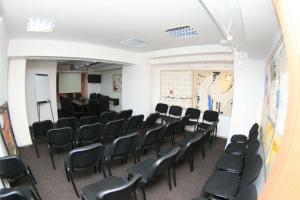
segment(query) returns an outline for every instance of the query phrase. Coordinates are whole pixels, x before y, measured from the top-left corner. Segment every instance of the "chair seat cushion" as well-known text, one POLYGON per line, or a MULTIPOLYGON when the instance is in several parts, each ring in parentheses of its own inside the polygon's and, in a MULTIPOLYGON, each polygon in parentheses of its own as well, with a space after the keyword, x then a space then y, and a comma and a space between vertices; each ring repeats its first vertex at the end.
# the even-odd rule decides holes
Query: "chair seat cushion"
POLYGON ((229 144, 228 144, 225 150, 226 153, 237 155, 244 155, 246 150, 246 144, 242 143, 231 143, 229 144))
POLYGON ((233 135, 231 138, 231 142, 234 143, 246 143, 247 141, 247 137, 244 135, 233 135))
POLYGON ((209 129, 210 128, 214 126, 211 124, 204 123, 200 123, 199 126, 200 129, 209 129))
POLYGON ((174 145, 166 147, 159 152, 159 155, 160 157, 165 155, 171 151, 175 148, 177 147, 177 145, 174 145))
POLYGON ((138 174, 142 175, 142 181, 145 183, 149 182, 148 181, 148 176, 150 172, 151 168, 155 162, 157 160, 152 159, 148 159, 139 163, 128 168, 127 170, 129 174, 134 175, 138 174))
POLYGON ((233 174, 225 172, 219 171, 217 171, 212 174, 207 181, 204 186, 204 191, 210 194, 217 195, 215 196, 223 197, 228 199, 232 199, 237 193, 239 188, 239 177, 233 174))
POLYGON ((168 123, 172 123, 178 121, 180 118, 179 117, 175 118, 177 117, 166 116, 162 116, 162 118, 168 125, 168 123))
POLYGON ((240 174, 242 172, 243 164, 243 158, 242 160, 239 156, 235 156, 230 154, 223 154, 219 160, 218 161, 216 165, 217 169, 223 170, 231 172, 240 174))
POLYGON ((85 187, 81 190, 83 198, 89 200, 94 200, 97 198, 97 194, 101 191, 110 190, 123 185, 127 183, 127 181, 120 177, 111 176, 103 180, 92 184, 85 187))

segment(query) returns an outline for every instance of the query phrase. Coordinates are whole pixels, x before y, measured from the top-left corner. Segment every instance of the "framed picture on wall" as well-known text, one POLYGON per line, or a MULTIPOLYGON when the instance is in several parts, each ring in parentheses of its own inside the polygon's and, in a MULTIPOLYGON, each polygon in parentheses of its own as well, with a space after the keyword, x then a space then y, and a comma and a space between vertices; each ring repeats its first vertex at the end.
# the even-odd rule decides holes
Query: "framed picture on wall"
POLYGON ((113 74, 112 78, 113 80, 113 91, 116 92, 121 92, 122 88, 122 75, 120 74, 113 74))
POLYGON ((12 128, 10 119, 9 110, 7 104, 7 103, 0 107, 1 125, 1 134, 4 144, 5 144, 8 155, 18 155, 18 149, 14 136, 12 128))

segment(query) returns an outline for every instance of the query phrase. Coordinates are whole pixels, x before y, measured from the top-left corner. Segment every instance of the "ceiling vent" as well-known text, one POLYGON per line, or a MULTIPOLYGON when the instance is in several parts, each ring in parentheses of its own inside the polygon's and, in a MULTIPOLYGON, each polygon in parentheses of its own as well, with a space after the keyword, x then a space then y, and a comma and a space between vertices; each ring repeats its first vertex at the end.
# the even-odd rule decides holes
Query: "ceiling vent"
POLYGON ((181 26, 183 27, 178 27, 166 30, 164 31, 166 32, 172 36, 178 38, 186 38, 198 36, 199 34, 196 30, 189 26, 181 26))
POLYGON ((132 38, 121 42, 121 44, 123 44, 130 47, 139 47, 144 46, 149 44, 145 41, 141 39, 136 38, 132 38))
POLYGON ((48 19, 33 18, 29 18, 28 20, 27 27, 27 31, 32 32, 53 32, 55 26, 57 21, 56 20, 48 19))

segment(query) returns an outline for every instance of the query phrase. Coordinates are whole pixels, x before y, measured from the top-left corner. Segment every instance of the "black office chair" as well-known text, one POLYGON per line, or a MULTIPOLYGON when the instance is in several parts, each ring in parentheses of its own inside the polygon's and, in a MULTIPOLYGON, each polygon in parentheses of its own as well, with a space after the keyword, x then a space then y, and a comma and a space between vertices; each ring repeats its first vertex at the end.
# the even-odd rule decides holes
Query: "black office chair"
POLYGON ((35 195, 32 190, 24 187, 16 187, 12 188, 4 188, 0 189, 0 199, 3 200, 38 200, 38 199, 35 195))
POLYGON ((256 157, 251 158, 245 167, 244 167, 242 176, 240 177, 234 174, 222 171, 217 171, 212 174, 207 181, 204 186, 203 190, 207 193, 214 196, 220 197, 226 199, 232 199, 236 196, 239 191, 248 185, 250 185, 258 176, 261 170, 262 165, 263 163, 262 158, 258 155, 254 156, 256 157))
POLYGON ((166 116, 168 109, 168 105, 163 103, 159 103, 156 105, 155 112, 159 114, 159 118, 161 119, 161 123, 163 123, 162 117, 165 116, 166 116))
POLYGON ((167 123, 171 123, 177 121, 181 118, 182 111, 182 107, 178 106, 176 106, 172 105, 172 107, 171 105, 167 116, 163 116, 162 119, 167 123))
POLYGON ((254 156, 257 154, 260 144, 258 140, 253 140, 249 145, 245 153, 245 155, 244 159, 239 156, 231 155, 233 154, 228 154, 226 153, 221 156, 216 165, 217 170, 221 170, 233 173, 238 174, 238 175, 242 173, 243 166, 254 156))
POLYGON ((90 99, 88 102, 88 115, 93 116, 99 116, 99 105, 97 100, 95 99, 90 99))
MULTIPOLYGON (((163 150, 159 152, 159 156, 161 156, 165 155, 172 150, 178 146, 181 148, 179 153, 176 158, 175 162, 178 163, 176 162, 182 161, 187 159, 189 160, 190 168, 191 173, 194 169, 194 154, 196 149, 196 145, 199 143, 202 138, 202 135, 197 135, 197 136, 187 139, 186 141, 180 142, 178 144, 164 148, 163 150)), ((175 184, 176 186, 176 181, 175 184)))
POLYGON ((126 162, 129 154, 132 153, 134 158, 134 162, 136 163, 135 146, 137 142, 138 137, 138 133, 133 133, 128 135, 120 137, 119 137, 113 141, 112 145, 108 146, 106 146, 104 153, 104 154, 106 165, 108 168, 110 176, 112 175, 111 170, 110 162, 115 159, 122 159, 122 162, 126 162))
POLYGON ((66 147, 71 147, 73 150, 73 140, 74 142, 73 136, 73 132, 72 128, 68 127, 66 127, 64 128, 52 129, 48 130, 47 134, 48 136, 48 145, 51 161, 54 169, 56 169, 56 168, 53 156, 54 150, 58 149, 62 149, 66 147))
POLYGON ((120 136, 122 131, 122 127, 125 120, 124 119, 121 119, 117 120, 111 121, 107 123, 106 123, 103 129, 103 132, 105 141, 109 140, 107 139, 112 139, 116 138, 120 136))
POLYGON ((198 125, 197 129, 198 128, 203 130, 208 129, 212 127, 214 128, 214 132, 208 132, 211 133, 210 144, 211 145, 214 137, 216 140, 218 129, 217 125, 218 127, 219 117, 219 113, 215 111, 210 110, 206 110, 203 115, 202 120, 202 122, 198 125))
POLYGON ((98 119, 96 115, 92 116, 90 116, 82 117, 80 119, 80 126, 93 124, 98 122, 98 119))
POLYGON ((37 183, 33 175, 29 166, 28 165, 26 166, 19 157, 15 156, 8 156, 4 157, 1 157, 0 160, 0 177, 3 184, 3 179, 13 180, 17 180, 23 178, 29 179, 30 182, 35 192, 39 199, 41 199, 40 195, 35 185, 37 183))
POLYGON ((186 133, 185 128, 188 124, 190 117, 188 114, 187 116, 185 116, 181 117, 181 118, 178 123, 178 126, 176 132, 177 133, 182 134, 185 138, 186 133))
POLYGON ((99 105, 99 111, 98 109, 99 115, 100 115, 105 112, 109 112, 109 98, 102 97, 99 101, 98 99, 99 105))
POLYGON ((121 112, 117 113, 117 117, 115 118, 119 119, 123 119, 127 120, 128 119, 132 116, 133 110, 129 109, 127 110, 122 110, 121 112))
MULTIPOLYGON (((232 200, 257 200, 257 193, 256 186, 253 184, 251 184, 241 189, 239 192, 232 200)), ((191 199, 194 200, 210 200, 206 198, 193 198, 195 199, 191 199)))
POLYGON ((201 112, 199 109, 193 108, 187 108, 186 113, 185 111, 185 116, 189 116, 189 120, 186 125, 194 126, 194 130, 196 130, 197 125, 199 122, 199 120, 201 112))
POLYGON ((140 157, 141 153, 146 153, 147 150, 155 146, 157 158, 158 157, 159 149, 158 145, 159 141, 159 138, 164 128, 165 127, 161 126, 156 128, 148 130, 145 135, 140 137, 139 138, 137 142, 136 149, 137 153, 138 161, 140 161, 140 157))
POLYGON ((71 180, 72 185, 77 196, 79 197, 78 191, 75 184, 73 177, 73 173, 77 171, 81 171, 86 170, 92 168, 94 168, 96 174, 98 167, 99 173, 103 171, 105 178, 106 174, 102 162, 104 147, 101 143, 96 143, 91 145, 78 148, 73 150, 69 152, 68 157, 65 161, 64 164, 66 175, 68 182, 71 180))
POLYGON ((103 97, 102 94, 98 93, 96 95, 97 100, 103 99, 101 98, 103 97))
POLYGON ((234 135, 232 136, 230 141, 232 142, 230 143, 247 143, 248 139, 249 138, 250 138, 253 133, 258 132, 259 126, 256 122, 255 125, 254 123, 249 131, 248 138, 247 137, 247 136, 239 134, 234 135))
POLYGON ((153 113, 149 114, 145 121, 143 123, 141 128, 141 132, 144 133, 149 129, 152 128, 154 128, 156 124, 155 122, 158 120, 159 116, 159 114, 157 113, 153 113))
POLYGON ((247 143, 229 143, 226 147, 225 152, 229 154, 238 155, 244 157, 245 153, 247 148, 251 142, 256 140, 259 134, 259 132, 257 131, 253 131, 249 137, 247 141, 247 143))
POLYGON ((162 133, 160 139, 160 144, 163 143, 163 142, 166 137, 170 137, 171 139, 171 145, 174 145, 175 143, 175 134, 177 130, 179 125, 179 121, 177 121, 167 124, 162 133))
POLYGON ((144 115, 140 114, 142 115, 136 115, 132 116, 126 121, 125 122, 123 126, 124 126, 123 131, 125 133, 131 133, 136 131, 140 131, 141 128, 143 123, 144 115))
MULTIPOLYGON (((169 189, 172 190, 171 175, 171 169, 178 153, 179 153, 180 149, 179 147, 175 148, 167 154, 163 156, 156 160, 154 159, 148 159, 141 162, 128 168, 127 170, 129 174, 129 178, 137 174, 141 174, 142 175, 141 186, 142 188, 147 184, 155 180, 161 176, 167 169, 168 173, 168 177, 169 189)), ((146 200, 145 190, 142 190, 143 194, 144 200, 146 200)))
POLYGON ((53 128, 53 124, 51 120, 43 120, 45 121, 41 121, 33 123, 32 127, 33 133, 33 142, 37 156, 38 157, 39 157, 38 144, 40 142, 44 139, 46 139, 48 130, 52 129, 53 128))
POLYGON ((97 97, 96 93, 91 93, 90 95, 90 99, 97 99, 97 97))
POLYGON ((105 125, 107 123, 111 121, 116 120, 116 117, 117 113, 113 111, 111 112, 105 112, 101 113, 99 118, 98 121, 99 122, 105 125))
POLYGON ((87 186, 82 189, 82 195, 81 195, 83 200, 128 200, 133 199, 130 197, 134 196, 134 199, 137 200, 136 193, 136 189, 138 186, 142 177, 140 176, 142 175, 137 175, 133 177, 128 181, 123 178, 114 176, 111 176, 103 180, 87 186))
POLYGON ((83 114, 83 113, 80 108, 75 108, 72 101, 67 97, 60 96, 61 111, 64 118, 65 117, 70 117, 74 116, 78 118, 80 118, 83 114))
POLYGON ((58 119, 56 124, 57 126, 57 128, 71 127, 73 131, 73 138, 75 139, 77 135, 78 119, 75 117, 68 117, 66 118, 62 118, 58 119))
POLYGON ((103 124, 99 123, 94 123, 96 124, 85 125, 81 126, 79 131, 78 138, 78 145, 80 146, 92 144, 98 142, 99 142, 99 140, 103 139, 103 124))

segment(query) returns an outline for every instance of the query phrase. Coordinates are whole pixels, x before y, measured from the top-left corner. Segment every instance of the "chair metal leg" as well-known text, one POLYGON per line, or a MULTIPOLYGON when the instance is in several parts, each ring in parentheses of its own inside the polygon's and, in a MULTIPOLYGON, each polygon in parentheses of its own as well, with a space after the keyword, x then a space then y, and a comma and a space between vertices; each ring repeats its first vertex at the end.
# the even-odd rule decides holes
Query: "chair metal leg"
POLYGON ((154 144, 157 146, 155 146, 156 150, 156 155, 158 159, 159 157, 159 144, 158 143, 154 144))
POLYGON ((78 198, 79 198, 79 194, 77 189, 73 178, 72 173, 71 171, 68 171, 69 176, 71 180, 71 182, 73 186, 75 192, 78 198))
POLYGON ((193 155, 191 155, 189 160, 190 162, 190 171, 193 172, 194 168, 194 160, 193 155))
POLYGON ((168 168, 168 178, 169 190, 171 191, 172 190, 171 177, 170 172, 170 168, 168 168))
POLYGON ((35 195, 33 191, 31 191, 31 193, 33 200, 38 200, 37 196, 35 195))
POLYGON ((133 151, 134 163, 135 165, 137 161, 136 159, 136 155, 135 151, 133 151))
POLYGON ((68 166, 64 165, 66 177, 67 177, 67 181, 70 182, 70 180, 67 167, 68 166))
POLYGON ((50 158, 54 169, 56 169, 56 167, 54 161, 52 148, 51 147, 49 148, 50 158))
POLYGON ((39 200, 41 200, 40 194, 39 193, 36 187, 32 177, 29 177, 31 184, 35 192, 38 197, 39 200))
POLYGON ((177 184, 176 179, 176 167, 174 163, 173 170, 173 178, 174 186, 176 187, 177 184))
POLYGON ((110 168, 110 164, 109 162, 107 167, 109 172, 109 176, 112 176, 111 167, 110 168))
POLYGON ((140 158, 141 150, 138 150, 136 151, 137 155, 138 162, 140 162, 140 158))
POLYGON ((31 178, 36 185, 37 183, 35 177, 33 175, 31 170, 29 166, 27 166, 28 172, 31 178))
POLYGON ((36 141, 34 141, 34 146, 38 159, 39 157, 38 145, 36 141))
POLYGON ((146 198, 145 189, 143 184, 141 184, 140 188, 141 188, 143 196, 143 199, 146 200, 146 198))
POLYGON ((94 165, 94 172, 96 175, 97 171, 97 165, 94 165))
POLYGON ((101 170, 102 168, 103 173, 105 178, 107 178, 107 173, 106 175, 105 166, 103 162, 101 165, 101 169, 98 170, 101 170))

